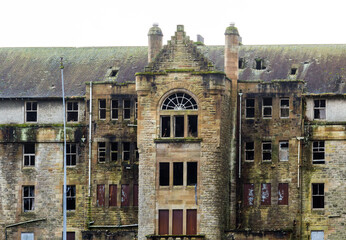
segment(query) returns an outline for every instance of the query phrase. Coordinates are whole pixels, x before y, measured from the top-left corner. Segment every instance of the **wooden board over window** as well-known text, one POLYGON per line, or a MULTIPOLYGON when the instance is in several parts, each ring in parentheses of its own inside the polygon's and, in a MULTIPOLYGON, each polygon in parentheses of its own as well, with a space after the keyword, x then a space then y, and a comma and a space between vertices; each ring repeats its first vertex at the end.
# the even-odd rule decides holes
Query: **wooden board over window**
POLYGON ((196 235, 197 233, 197 210, 195 209, 188 209, 187 211, 186 228, 186 234, 189 235, 196 235))
POLYGON ((169 233, 169 210, 159 210, 159 235, 168 235, 169 233))
POLYGON ((179 235, 183 234, 183 210, 173 210, 173 218, 172 220, 173 224, 173 228, 172 233, 174 235, 179 235))
POLYGON ((123 184, 121 187, 121 206, 129 206, 130 202, 129 199, 130 201, 129 197, 130 193, 130 189, 128 184, 123 184))

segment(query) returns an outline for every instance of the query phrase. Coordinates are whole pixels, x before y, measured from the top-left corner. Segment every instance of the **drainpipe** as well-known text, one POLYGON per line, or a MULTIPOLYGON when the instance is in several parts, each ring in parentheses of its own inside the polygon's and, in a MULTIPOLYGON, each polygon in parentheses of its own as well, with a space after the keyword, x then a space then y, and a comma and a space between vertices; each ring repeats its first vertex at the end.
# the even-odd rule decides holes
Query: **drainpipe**
POLYGON ((241 155, 242 157, 241 150, 242 143, 241 134, 241 129, 242 113, 242 107, 241 109, 242 103, 242 94, 244 93, 240 92, 239 93, 239 134, 238 132, 239 136, 239 142, 238 140, 239 148, 239 154, 238 152, 239 160, 238 158, 239 164, 239 172, 238 176, 240 180, 241 177, 241 155))
POLYGON ((297 187, 300 188, 300 150, 301 142, 299 142, 305 138, 303 137, 296 137, 298 141, 298 164, 297 168, 298 172, 297 177, 298 177, 297 182, 297 187))
POLYGON ((305 139, 303 138, 305 137, 296 137, 296 138, 298 141, 298 165, 297 184, 298 189, 300 189, 300 231, 299 229, 300 235, 300 239, 302 239, 302 237, 303 229, 302 231, 303 225, 303 206, 303 199, 302 201, 303 195, 302 197, 303 192, 301 187, 300 186, 300 152, 301 140, 305 139))
POLYGON ((91 156, 92 150, 91 152, 92 144, 92 82, 90 82, 90 86, 89 90, 90 94, 89 103, 89 153, 88 160, 89 164, 88 171, 88 196, 90 199, 91 195, 91 156))

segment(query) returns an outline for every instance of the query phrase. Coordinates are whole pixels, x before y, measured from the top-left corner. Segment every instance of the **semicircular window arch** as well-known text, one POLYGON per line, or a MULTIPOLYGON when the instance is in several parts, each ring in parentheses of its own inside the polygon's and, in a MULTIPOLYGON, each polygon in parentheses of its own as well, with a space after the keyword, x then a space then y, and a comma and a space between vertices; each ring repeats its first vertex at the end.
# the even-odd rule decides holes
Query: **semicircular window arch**
POLYGON ((193 97, 186 93, 182 92, 177 92, 168 96, 164 101, 161 107, 161 110, 198 110, 198 106, 196 101, 193 97))

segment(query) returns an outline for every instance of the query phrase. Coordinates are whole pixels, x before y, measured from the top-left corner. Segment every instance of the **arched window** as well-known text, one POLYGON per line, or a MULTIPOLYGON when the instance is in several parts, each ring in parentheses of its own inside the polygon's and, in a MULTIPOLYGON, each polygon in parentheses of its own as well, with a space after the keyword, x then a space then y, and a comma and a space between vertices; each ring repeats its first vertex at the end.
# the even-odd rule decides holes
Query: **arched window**
POLYGON ((198 106, 195 99, 187 93, 183 92, 175 92, 167 97, 163 102, 160 109, 160 122, 161 120, 160 129, 160 136, 164 138, 194 137, 198 137, 198 106))

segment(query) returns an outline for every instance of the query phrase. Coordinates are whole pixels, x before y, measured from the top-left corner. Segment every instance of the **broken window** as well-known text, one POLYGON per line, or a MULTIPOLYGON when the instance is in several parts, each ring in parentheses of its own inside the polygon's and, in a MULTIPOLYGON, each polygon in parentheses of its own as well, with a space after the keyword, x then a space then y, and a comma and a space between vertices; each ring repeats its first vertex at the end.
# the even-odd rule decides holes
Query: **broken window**
POLYGON ((170 172, 169 168, 169 164, 168 162, 164 162, 159 164, 159 185, 162 186, 169 186, 170 172))
POLYGON ((32 211, 34 210, 35 200, 35 186, 23 186, 23 211, 25 212, 32 211))
POLYGON ((21 233, 21 240, 34 240, 34 233, 21 233))
POLYGON ((272 116, 272 98, 263 98, 263 103, 262 110, 263 118, 271 118, 272 116))
POLYGON ((258 70, 262 70, 266 69, 264 62, 264 60, 259 58, 258 58, 256 59, 255 60, 255 69, 258 70))
POLYGON ((178 185, 183 185, 183 163, 181 162, 174 162, 173 165, 173 185, 177 186, 178 185))
POLYGON ((244 69, 245 67, 245 59, 243 58, 239 58, 238 64, 238 68, 240 69, 244 69))
POLYGON ((113 184, 109 185, 109 206, 117 206, 117 185, 113 184))
POLYGON ((165 235, 169 234, 169 210, 159 210, 159 235, 165 235))
POLYGON ((244 200, 243 200, 244 202, 244 206, 253 206, 254 204, 254 184, 250 183, 246 183, 245 185, 244 183, 244 196, 243 194, 244 200))
POLYGON ((101 120, 105 120, 106 118, 106 100, 104 99, 100 99, 99 102, 99 119, 101 120))
POLYGON ((289 98, 281 98, 280 101, 280 117, 283 118, 288 118, 289 116, 289 98))
POLYGON ((325 119, 326 117, 326 100, 321 99, 319 100, 314 100, 314 119, 325 119))
POLYGON ((288 183, 279 183, 278 188, 278 205, 288 205, 288 197, 289 193, 288 188, 288 183))
POLYGON ((179 209, 175 209, 171 212, 173 212, 172 223, 172 234, 175 235, 182 235, 183 233, 183 210, 179 209))
POLYGON ((290 75, 296 75, 297 73, 297 68, 291 68, 290 73, 290 75))
POLYGON ((130 120, 131 106, 131 101, 128 99, 124 100, 123 101, 123 120, 130 120))
POLYGON ((23 145, 23 156, 24 166, 28 167, 31 166, 35 166, 35 143, 27 143, 23 145))
POLYGON ((118 118, 118 113, 119 109, 118 100, 112 100, 111 103, 111 109, 112 107, 111 115, 111 119, 113 120, 117 120, 118 118))
POLYGON ((282 161, 288 161, 289 159, 289 141, 280 141, 279 144, 279 160, 282 161))
POLYGON ((77 153, 77 145, 75 144, 66 144, 66 166, 74 166, 76 165, 77 153))
POLYGON ((99 185, 97 185, 97 203, 96 203, 98 207, 104 207, 105 205, 105 185, 103 184, 99 185))
POLYGON ((313 152, 312 163, 315 164, 324 164, 325 162, 325 142, 323 141, 314 141, 313 144, 313 152))
POLYGON ((128 184, 124 184, 122 185, 121 186, 121 206, 124 207, 129 206, 130 204, 130 200, 129 195, 130 193, 130 189, 128 184))
POLYGON ((26 102, 25 107, 26 115, 25 113, 25 118, 26 122, 37 122, 37 102, 26 102))
POLYGON ((272 159, 272 145, 270 141, 264 141, 266 142, 262 142, 262 160, 265 161, 271 161, 272 159))
POLYGON ((75 210, 76 208, 76 186, 74 185, 67 185, 66 188, 66 201, 67 205, 66 209, 69 210, 75 210))
POLYGON ((71 101, 67 102, 67 121, 70 122, 78 122, 78 102, 72 101, 74 102, 71 101))
POLYGON ((318 230, 320 231, 311 231, 311 240, 322 240, 326 239, 324 237, 324 231, 318 230))
POLYGON ((187 209, 186 212, 186 234, 189 235, 196 235, 197 233, 197 210, 195 209, 187 209))
POLYGON ((324 208, 324 183, 313 183, 312 186, 312 208, 324 208))
POLYGON ((179 92, 180 93, 174 93, 167 97, 163 103, 161 107, 162 112, 161 121, 161 127, 160 129, 161 137, 198 137, 198 110, 196 101, 188 94, 179 92))
POLYGON ((196 185, 197 183, 197 162, 187 162, 187 183, 188 187, 190 185, 196 185))
POLYGON ((254 118, 255 112, 255 99, 246 99, 246 104, 245 117, 248 118, 254 118))
POLYGON ((138 184, 134 184, 133 187, 133 206, 138 206, 138 184))
POLYGON ((117 161, 118 151, 118 143, 116 142, 111 142, 111 146, 110 157, 111 161, 117 161))
POLYGON ((123 142, 122 144, 123 148, 122 151, 123 149, 122 154, 122 160, 125 161, 129 161, 130 159, 130 142, 123 142))
POLYGON ((271 205, 271 184, 269 183, 262 183, 261 186, 261 205, 271 205))
POLYGON ((246 142, 245 145, 245 160, 248 161, 254 161, 254 142, 246 142))
POLYGON ((103 163, 101 162, 105 162, 106 158, 105 160, 106 154, 106 143, 104 142, 98 142, 98 162, 103 163))

